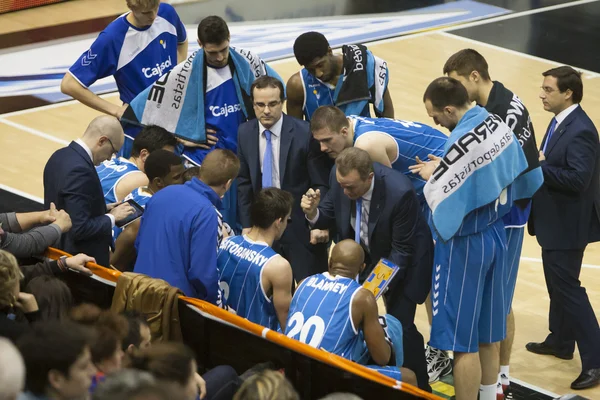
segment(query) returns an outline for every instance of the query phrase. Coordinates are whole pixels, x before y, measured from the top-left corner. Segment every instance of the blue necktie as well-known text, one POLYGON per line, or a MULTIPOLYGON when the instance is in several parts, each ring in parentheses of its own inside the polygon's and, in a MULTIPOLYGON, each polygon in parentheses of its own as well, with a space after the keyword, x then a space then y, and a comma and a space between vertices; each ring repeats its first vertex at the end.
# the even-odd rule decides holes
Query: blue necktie
POLYGON ((356 212, 355 233, 355 241, 359 244, 361 243, 361 239, 360 235, 361 231, 362 205, 362 198, 360 198, 356 200, 356 212))
POLYGON ((546 149, 549 142, 556 127, 557 122, 556 119, 557 118, 553 118, 550 125, 548 129, 548 132, 546 140, 544 144, 543 150, 542 150, 545 155, 546 153, 546 149))
POLYGON ((264 133, 266 140, 266 146, 264 155, 263 160, 262 187, 263 188, 273 187, 272 180, 272 157, 273 159, 272 150, 271 133, 269 130, 265 130, 264 133))

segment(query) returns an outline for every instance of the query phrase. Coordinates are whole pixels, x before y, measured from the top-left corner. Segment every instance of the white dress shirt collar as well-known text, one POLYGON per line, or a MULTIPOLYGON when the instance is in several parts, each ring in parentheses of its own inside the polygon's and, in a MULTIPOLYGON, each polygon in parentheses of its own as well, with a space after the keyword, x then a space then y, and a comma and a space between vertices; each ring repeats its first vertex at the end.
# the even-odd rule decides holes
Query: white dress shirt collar
POLYGON ((75 140, 75 144, 76 143, 82 147, 85 150, 93 164, 93 157, 91 149, 85 143, 81 138, 79 138, 75 140))
POLYGON ((362 196, 362 199, 367 201, 371 201, 372 196, 374 187, 375 177, 373 177, 369 190, 362 196))
POLYGON ((555 118, 557 122, 556 126, 560 125, 579 105, 578 103, 570 106, 555 116, 555 118))
MULTIPOLYGON (((283 120, 283 113, 281 117, 271 128, 268 129, 274 136, 281 137, 282 124, 283 120)), ((264 127, 260 121, 259 122, 259 132, 261 136, 265 130, 268 130, 264 127)))

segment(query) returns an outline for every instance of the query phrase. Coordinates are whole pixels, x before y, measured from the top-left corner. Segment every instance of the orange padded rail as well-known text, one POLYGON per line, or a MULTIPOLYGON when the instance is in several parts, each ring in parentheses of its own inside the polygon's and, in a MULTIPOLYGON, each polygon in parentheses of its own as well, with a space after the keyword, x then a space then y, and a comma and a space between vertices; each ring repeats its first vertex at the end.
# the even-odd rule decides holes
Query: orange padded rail
MULTIPOLYGON (((366 367, 325 351, 310 346, 247 320, 207 302, 194 298, 179 296, 181 300, 197 308, 201 311, 251 333, 284 347, 311 358, 383 385, 406 392, 424 399, 440 400, 440 397, 421 390, 411 385, 399 382, 366 367)), ((87 263, 86 267, 99 277, 116 283, 121 272, 92 263, 87 263)), ((69 256, 71 255, 55 248, 48 248, 44 256, 55 260, 62 256, 69 256)))

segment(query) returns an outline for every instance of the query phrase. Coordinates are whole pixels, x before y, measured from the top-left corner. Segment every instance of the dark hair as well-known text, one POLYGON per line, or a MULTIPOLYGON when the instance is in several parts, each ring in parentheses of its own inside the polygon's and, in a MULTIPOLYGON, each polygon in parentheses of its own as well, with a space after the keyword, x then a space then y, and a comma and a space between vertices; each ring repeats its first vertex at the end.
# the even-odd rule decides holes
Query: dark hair
POLYGON ((61 280, 53 276, 43 275, 34 278, 27 284, 25 291, 35 296, 39 309, 39 320, 45 321, 48 320, 59 320, 67 317, 69 311, 73 304, 73 298, 69 287, 61 280))
POLYGON ((236 178, 238 174, 240 166, 240 162, 235 153, 229 150, 221 149, 214 149, 205 156, 199 175, 200 179, 208 186, 217 186, 226 184, 228 181, 236 178))
POLYGON ((227 23, 219 16, 208 16, 202 20, 198 26, 197 32, 199 41, 204 45, 209 44, 213 44, 218 45, 230 39, 230 34, 227 23))
POLYGON ((443 74, 446 75, 454 71, 461 76, 468 77, 472 71, 477 71, 484 80, 489 81, 490 77, 488 69, 488 65, 484 57, 476 51, 472 49, 463 49, 451 56, 446 62, 443 68, 443 74))
POLYGON ((544 77, 549 76, 555 77, 557 80, 557 86, 561 93, 563 93, 567 90, 571 90, 573 103, 576 104, 581 102, 583 95, 583 84, 581 78, 581 73, 568 66, 560 66, 546 71, 542 74, 544 77))
POLYGON ((323 57, 328 53, 330 46, 324 35, 318 32, 311 31, 301 34, 295 41, 293 48, 296 59, 300 65, 305 66, 317 58, 323 57))
POLYGON ((191 374, 197 371, 192 371, 191 364, 195 357, 193 351, 189 347, 182 343, 176 342, 167 342, 165 343, 157 343, 145 349, 134 352, 130 358, 130 367, 136 369, 150 372, 156 379, 175 382, 185 386, 189 381, 191 374))
POLYGON ((114 373, 107 375, 104 381, 99 383, 92 395, 92 400, 130 400, 143 399, 168 400, 167 389, 162 387, 156 383, 156 379, 149 372, 132 369, 123 369, 114 373))
POLYGON ((282 373, 271 370, 266 370, 252 376, 245 381, 235 395, 233 400, 263 400, 268 399, 291 400, 299 400, 300 398, 292 385, 285 377, 282 373))
POLYGON ((467 90, 458 80, 447 77, 440 77, 431 82, 424 93, 423 102, 429 99, 435 109, 440 110, 447 106, 464 107, 469 104, 469 99, 467 90))
POLYGON ((373 167, 373 163, 368 152, 362 149, 354 147, 350 147, 342 151, 335 160, 336 167, 341 176, 347 176, 352 170, 356 170, 359 173, 360 177, 363 181, 367 179, 369 174, 374 171, 373 167))
POLYGON ((185 170, 183 174, 183 182, 187 182, 191 180, 195 177, 198 177, 200 172, 200 167, 196 166, 194 166, 185 170))
POLYGON ((92 337, 90 348, 93 362, 98 363, 113 356, 116 350, 119 349, 123 340, 128 334, 129 327, 127 319, 122 315, 117 314, 109 310, 102 310, 98 307, 92 304, 84 303, 73 308, 69 314, 72 320, 88 328, 92 337))
POLYGON ((51 370, 55 370, 68 377, 70 368, 82 354, 88 345, 89 339, 85 332, 79 325, 69 321, 47 321, 42 324, 37 325, 18 340, 17 344, 25 362, 26 370, 26 388, 34 394, 39 396, 44 395, 49 384, 48 375, 51 370))
POLYGON ((140 330, 142 326, 149 326, 149 325, 145 317, 140 313, 133 311, 128 311, 123 314, 128 322, 128 330, 127 335, 123 338, 122 343, 122 350, 125 351, 132 344, 135 348, 139 348, 142 339, 141 337, 140 330))
POLYGON ((283 101, 285 100, 285 93, 283 83, 278 79, 274 77, 265 75, 258 78, 252 83, 251 88, 251 97, 254 101, 254 89, 275 88, 279 89, 280 93, 280 100, 283 101))
POLYGON ((172 166, 177 166, 182 164, 181 158, 174 153, 168 150, 158 149, 150 154, 146 160, 144 165, 145 173, 151 183, 154 178, 163 178, 169 174, 172 166))
POLYGON ((285 219, 291 211, 294 199, 291 193, 277 188, 271 187, 262 190, 255 196, 250 208, 250 219, 251 225, 263 229, 267 229, 279 218, 285 219))
POLYGON ((132 157, 138 157, 143 149, 145 149, 150 153, 168 146, 177 147, 177 140, 174 135, 162 127, 154 125, 150 125, 144 127, 136 137, 133 142, 131 154, 132 157))
POLYGON ((330 105, 318 107, 313 114, 310 121, 310 125, 311 133, 326 128, 335 132, 340 132, 343 127, 348 127, 349 123, 346 116, 342 110, 337 107, 330 105))

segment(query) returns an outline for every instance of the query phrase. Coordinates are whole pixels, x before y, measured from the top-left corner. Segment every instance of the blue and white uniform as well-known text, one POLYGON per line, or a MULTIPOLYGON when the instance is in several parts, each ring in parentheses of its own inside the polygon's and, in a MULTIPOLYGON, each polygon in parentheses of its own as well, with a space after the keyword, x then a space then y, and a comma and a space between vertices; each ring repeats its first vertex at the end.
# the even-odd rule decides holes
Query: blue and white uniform
POLYGON ((132 173, 139 172, 140 171, 136 164, 124 158, 115 158, 105 161, 96 168, 102 187, 106 204, 109 204, 117 202, 116 194, 115 190, 119 182, 126 176, 132 173))
MULTIPOLYGON (((88 50, 70 67, 69 72, 81 85, 87 88, 98 80, 113 75, 115 80, 122 102, 129 104, 134 97, 156 81, 160 76, 169 71, 177 64, 177 46, 187 40, 187 35, 185 27, 173 7, 165 3, 161 3, 158 9, 157 16, 152 25, 144 28, 137 28, 126 20, 128 13, 122 15, 109 24, 99 35, 88 50)), ((128 139, 121 150, 122 155, 129 157, 131 149, 131 142, 140 128, 130 125, 125 125, 125 133, 128 139)))
POLYGON ((236 236, 225 239, 221 244, 217 256, 217 264, 219 272, 219 284, 224 296, 225 304, 235 310, 238 315, 258 324, 276 331, 279 326, 277 315, 272 301, 272 297, 268 297, 262 283, 262 276, 265 266, 275 257, 280 257, 273 249, 263 242, 254 242, 246 236, 236 236))
POLYGON ((143 208, 144 208, 151 198, 152 194, 148 192, 148 186, 144 186, 136 189, 126 196, 124 200, 126 201, 132 199, 143 208))

